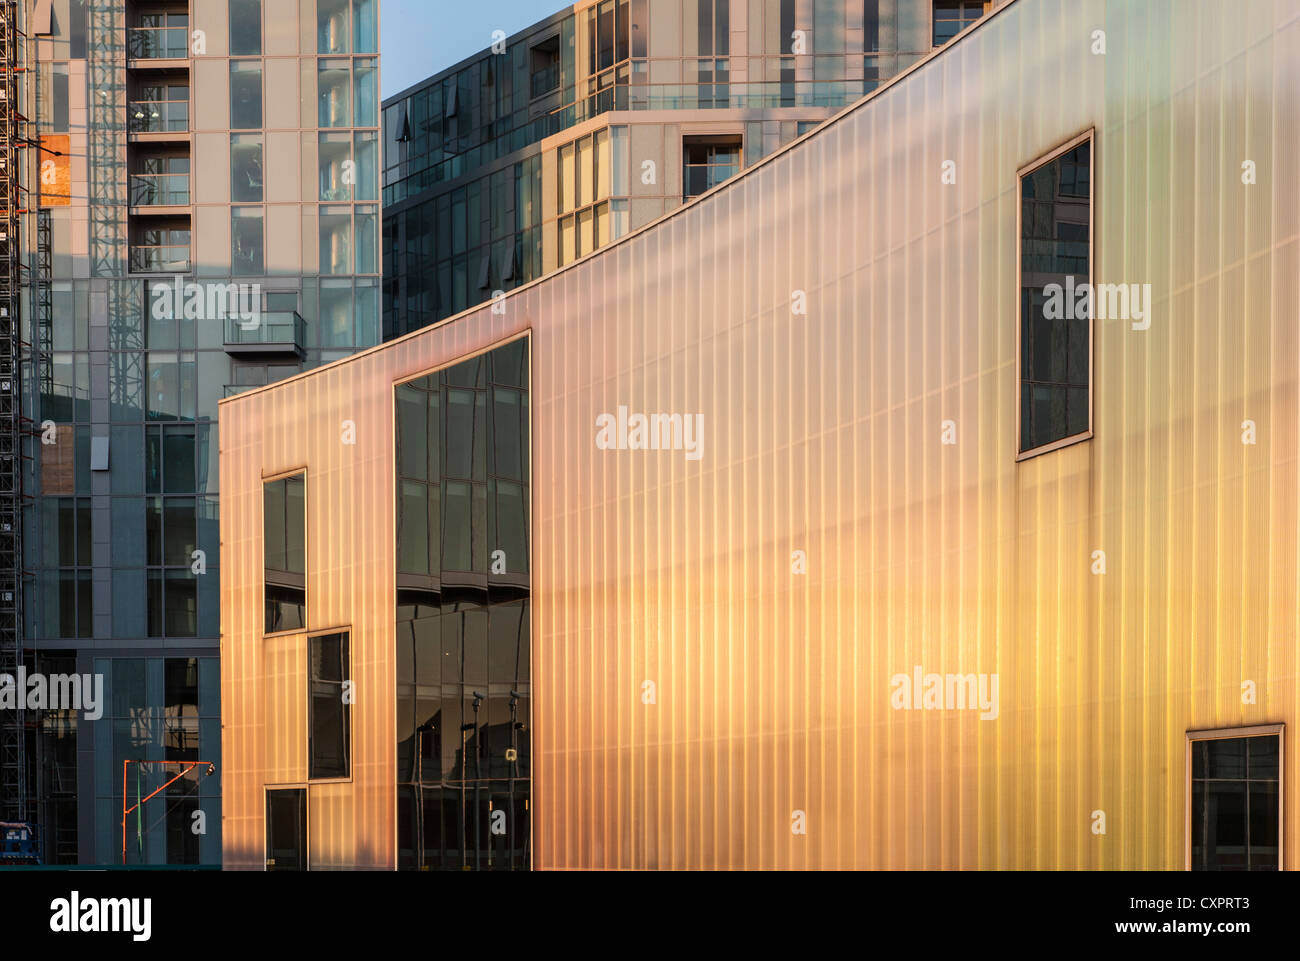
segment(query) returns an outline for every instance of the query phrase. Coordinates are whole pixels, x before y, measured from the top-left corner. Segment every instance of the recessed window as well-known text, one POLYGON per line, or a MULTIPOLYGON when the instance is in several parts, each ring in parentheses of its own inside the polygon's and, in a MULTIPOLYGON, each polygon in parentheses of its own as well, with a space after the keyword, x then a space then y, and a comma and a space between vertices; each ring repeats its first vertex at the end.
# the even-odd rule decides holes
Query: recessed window
POLYGON ((265 633, 301 630, 306 626, 305 609, 305 474, 299 474, 264 484, 264 566, 265 588, 265 633))
POLYGON ((537 98, 557 89, 560 85, 560 37, 556 35, 530 47, 530 88, 532 97, 537 98))
POLYGON ((350 669, 349 633, 335 633, 308 638, 310 679, 309 702, 310 718, 309 779, 350 777, 350 708, 352 699, 350 669))
POLYGON ((683 144, 683 184, 684 200, 704 193, 738 173, 741 165, 742 137, 736 136, 723 138, 687 138, 683 144))
POLYGON ((1194 870, 1245 871, 1273 871, 1281 869, 1280 827, 1282 819, 1281 803, 1282 725, 1188 733, 1190 774, 1189 837, 1189 869, 1194 870))
POLYGON ((1075 140, 1020 172, 1020 211, 1019 450, 1021 457, 1042 453, 1091 436, 1092 326, 1093 302, 1091 281, 1092 145, 1090 134, 1075 140))
POLYGON ((130 177, 131 193, 130 204, 135 207, 177 205, 187 205, 190 201, 189 189, 190 157, 179 154, 159 152, 140 155, 133 160, 134 171, 130 177))
POLYGON ((979 20, 984 14, 984 0, 933 0, 933 44, 936 48, 946 43, 967 27, 979 20))

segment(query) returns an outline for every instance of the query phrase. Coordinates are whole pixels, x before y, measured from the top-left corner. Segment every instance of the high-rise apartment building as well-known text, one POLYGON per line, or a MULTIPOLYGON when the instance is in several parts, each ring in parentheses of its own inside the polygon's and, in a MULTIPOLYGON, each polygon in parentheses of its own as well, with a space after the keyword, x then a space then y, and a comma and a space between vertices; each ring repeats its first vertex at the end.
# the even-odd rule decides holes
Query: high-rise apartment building
POLYGON ((0 728, 21 731, 21 790, 9 790, 1 818, 35 823, 46 863, 221 863, 221 779, 177 762, 203 760, 221 774, 219 700, 218 402, 225 396, 317 366, 378 342, 380 329, 378 0, 27 0, 12 6, 23 34, 15 34, 16 98, 7 121, 26 140, 18 154, 27 190, 21 223, 23 383, 21 653, 26 673, 102 676, 103 699, 96 712, 48 709, 0 715, 0 728), (181 779, 123 819, 123 813, 177 773, 181 779))
POLYGON ((585 0, 384 101, 384 335, 386 340, 455 314, 552 271, 667 213, 803 134, 954 36, 996 4, 979 0, 585 0))

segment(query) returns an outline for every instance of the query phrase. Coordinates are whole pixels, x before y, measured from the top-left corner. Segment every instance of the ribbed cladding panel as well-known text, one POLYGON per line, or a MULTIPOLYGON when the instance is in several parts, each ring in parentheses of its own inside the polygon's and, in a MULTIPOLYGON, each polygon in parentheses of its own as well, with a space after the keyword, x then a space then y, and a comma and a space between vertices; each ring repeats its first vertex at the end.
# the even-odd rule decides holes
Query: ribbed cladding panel
POLYGON ((343 783, 312 783, 308 789, 308 846, 312 868, 392 868, 395 864, 395 742, 393 382, 525 330, 528 321, 480 314, 477 323, 450 325, 429 332, 408 356, 374 352, 320 375, 297 379, 221 407, 222 469, 223 613, 224 864, 228 868, 262 869, 264 863, 266 786, 302 785, 306 779, 307 725, 306 634, 262 637, 262 478, 305 467, 307 478, 307 633, 350 629, 354 685, 352 779, 343 783))
MULTIPOLYGON (((798 867, 1178 868, 1183 865, 1186 730, 1285 721, 1293 733, 1285 779, 1295 770, 1297 591, 1297 323, 1300 211, 1285 159, 1300 155, 1300 6, 1290 0, 1226 6, 1212 0, 1016 0, 935 58, 806 140, 662 223, 511 297, 504 317, 482 310, 290 383, 222 404, 222 510, 226 625, 224 685, 227 862, 260 863, 262 769, 258 736, 270 690, 249 655, 260 642, 260 474, 306 462, 313 505, 309 563, 313 628, 353 624, 358 685, 356 776, 312 816, 314 853, 332 865, 393 863, 392 385, 530 329, 533 343, 535 864, 541 868, 798 867), (1017 168, 1095 125, 1094 250, 1097 282, 1152 284, 1151 328, 1096 324, 1094 440, 1016 464, 1017 168), (705 414, 704 457, 597 450, 594 419, 622 404, 632 411, 705 414), (998 673, 1000 713, 891 710, 890 679, 917 666, 939 673, 998 673), (357 421, 356 446, 338 442, 343 419, 357 421), (791 574, 791 552, 806 552, 808 574, 791 574), (942 421, 955 422, 958 444, 941 445, 942 421), (1243 420, 1257 424, 1258 444, 1241 444, 1243 420), (806 814, 808 835, 791 834, 792 811, 806 814), (1093 30, 1106 30, 1107 54, 1092 54, 1093 30), (1257 703, 1242 704, 1242 681, 1258 683, 1257 703), (1106 551, 1107 574, 1089 572, 1095 550, 1106 551), (1243 160, 1256 161, 1257 183, 1241 183, 1243 160), (807 294, 807 315, 791 313, 793 291, 807 294), (941 184, 943 161, 955 161, 956 185, 941 184), (1096 810, 1106 812, 1107 834, 1090 832, 1096 810), (642 703, 644 681, 656 682, 656 704, 642 703)), ((1299 819, 1292 789, 1284 816, 1286 864, 1294 867, 1299 819)))

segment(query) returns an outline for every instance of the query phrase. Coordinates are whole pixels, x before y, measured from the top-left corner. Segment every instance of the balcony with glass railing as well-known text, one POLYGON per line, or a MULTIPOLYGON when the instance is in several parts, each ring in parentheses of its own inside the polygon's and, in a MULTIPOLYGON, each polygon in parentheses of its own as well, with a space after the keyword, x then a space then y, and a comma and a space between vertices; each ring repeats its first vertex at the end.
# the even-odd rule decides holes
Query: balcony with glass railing
POLYGON ((530 90, 532 99, 537 99, 555 91, 559 89, 561 81, 560 67, 558 63, 533 72, 530 79, 530 90))
POLYGON ((143 100, 129 102, 128 107, 128 128, 131 133, 151 133, 188 132, 189 122, 188 100, 143 100))
POLYGON ((225 350, 231 354, 295 354, 300 357, 305 356, 306 342, 306 321, 295 311, 265 311, 254 317, 227 316, 225 330, 225 350))
POLYGON ((137 60, 173 59, 189 59, 189 27, 134 27, 127 30, 127 49, 129 58, 137 60))
POLYGON ((130 271, 134 273, 188 273, 191 265, 189 245, 168 245, 158 246, 132 245, 129 252, 130 271))
POLYGON ((130 179, 130 206, 135 207, 184 206, 190 205, 190 178, 188 172, 175 174, 131 174, 130 179))
POLYGON ((740 167, 738 161, 733 163, 683 164, 684 201, 707 192, 739 173, 740 167))

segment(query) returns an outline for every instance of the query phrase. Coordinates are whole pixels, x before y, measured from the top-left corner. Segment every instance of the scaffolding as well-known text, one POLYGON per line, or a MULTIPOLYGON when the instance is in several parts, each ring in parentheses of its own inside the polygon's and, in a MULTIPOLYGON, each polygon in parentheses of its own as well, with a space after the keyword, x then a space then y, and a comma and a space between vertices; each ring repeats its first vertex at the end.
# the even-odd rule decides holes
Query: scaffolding
MULTIPOLYGON (((116 278, 124 275, 125 225, 125 132, 120 122, 126 111, 125 8, 121 0, 90 0, 87 4, 89 97, 88 149, 91 276, 102 278, 116 278)), ((109 295, 115 301, 119 294, 109 295)))
MULTIPOLYGON (((25 139, 25 119, 19 107, 18 75, 22 67, 23 38, 18 28, 17 0, 0 0, 0 159, 0 319, 0 673, 16 677, 23 660, 22 619, 22 544, 23 484, 22 437, 24 430, 21 384, 23 346, 21 320, 22 273, 20 219, 22 206, 19 149, 25 139)), ((17 691, 13 708, 0 711, 0 820, 23 823, 27 818, 27 775, 25 753, 26 732, 23 691, 17 691)))

